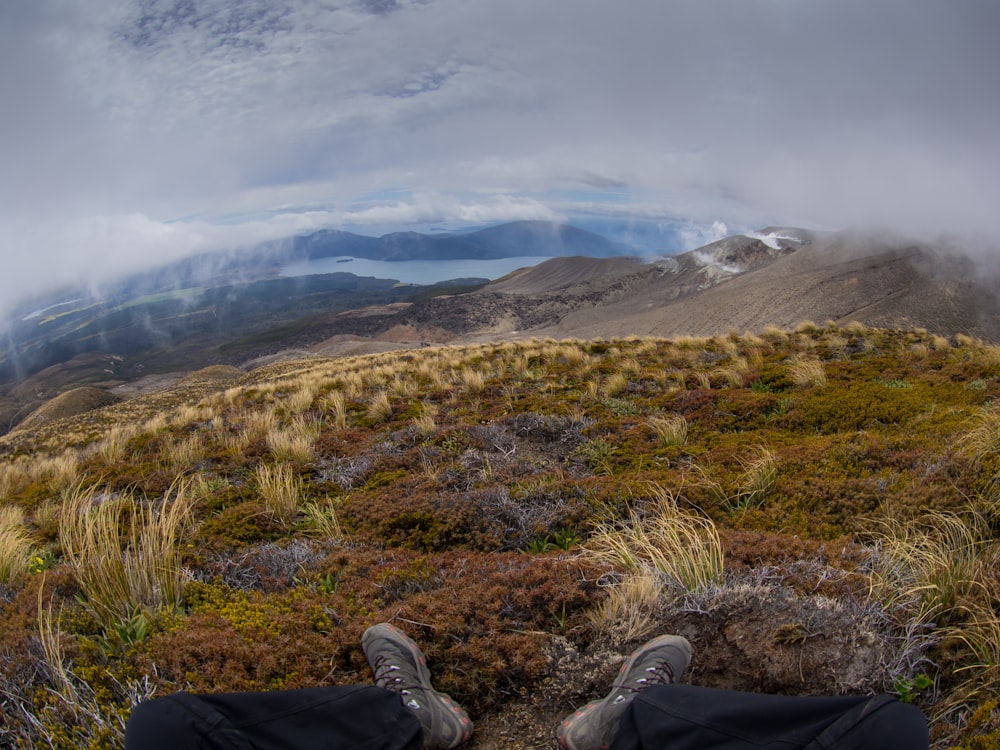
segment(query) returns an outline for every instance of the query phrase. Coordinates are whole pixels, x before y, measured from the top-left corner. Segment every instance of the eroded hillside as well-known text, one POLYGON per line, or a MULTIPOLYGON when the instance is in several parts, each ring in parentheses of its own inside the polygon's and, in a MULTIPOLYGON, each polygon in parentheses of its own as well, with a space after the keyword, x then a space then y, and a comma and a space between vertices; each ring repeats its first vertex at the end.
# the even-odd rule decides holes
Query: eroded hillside
POLYGON ((362 357, 289 360, 247 372, 215 369, 160 391, 61 420, 45 420, 0 439, 0 658, 4 663, 0 693, 8 746, 115 747, 132 701, 176 690, 257 690, 371 680, 358 641, 365 626, 391 619, 425 647, 437 686, 460 701, 478 724, 472 748, 552 747, 551 728, 566 714, 604 690, 628 651, 651 634, 676 631, 691 639, 696 653, 687 679, 696 684, 794 694, 889 691, 914 701, 934 719, 935 747, 988 747, 1000 737, 1000 596, 996 575, 1000 523, 995 478, 1000 468, 1000 350, 976 339, 806 322, 795 329, 711 338, 551 340, 416 349, 362 357))

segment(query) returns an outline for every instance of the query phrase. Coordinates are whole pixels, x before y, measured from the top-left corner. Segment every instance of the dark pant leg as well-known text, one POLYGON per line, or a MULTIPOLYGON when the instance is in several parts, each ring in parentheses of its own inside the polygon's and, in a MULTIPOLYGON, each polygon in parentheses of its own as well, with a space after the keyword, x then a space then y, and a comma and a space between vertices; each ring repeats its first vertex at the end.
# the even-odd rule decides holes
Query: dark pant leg
POLYGON ((710 689, 687 685, 652 686, 636 696, 623 718, 611 746, 615 750, 802 750, 831 726, 836 737, 816 746, 825 750, 926 750, 929 746, 927 722, 919 710, 892 700, 870 711, 868 696, 814 697, 777 696, 710 689), (845 724, 834 725, 840 718, 851 713, 845 724))
POLYGON ((395 693, 371 685, 365 686, 338 686, 254 693, 191 694, 177 693, 136 705, 126 727, 126 750, 177 750, 182 747, 200 750, 392 750, 421 750, 422 731, 418 720, 395 693))

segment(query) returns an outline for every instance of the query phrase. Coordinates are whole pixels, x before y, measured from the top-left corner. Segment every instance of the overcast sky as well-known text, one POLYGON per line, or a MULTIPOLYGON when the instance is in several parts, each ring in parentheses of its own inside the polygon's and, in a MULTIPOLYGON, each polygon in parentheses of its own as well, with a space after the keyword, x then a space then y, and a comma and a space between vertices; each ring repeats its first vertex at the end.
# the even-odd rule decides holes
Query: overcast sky
POLYGON ((718 229, 779 223, 828 228, 875 226, 918 233, 1000 237, 1000 5, 996 0, 5 0, 0 5, 0 242, 5 263, 0 282, 0 306, 48 286, 134 268, 197 251, 227 247, 328 226, 357 229, 468 225, 526 218, 561 219, 588 214, 689 221, 695 240, 718 229))

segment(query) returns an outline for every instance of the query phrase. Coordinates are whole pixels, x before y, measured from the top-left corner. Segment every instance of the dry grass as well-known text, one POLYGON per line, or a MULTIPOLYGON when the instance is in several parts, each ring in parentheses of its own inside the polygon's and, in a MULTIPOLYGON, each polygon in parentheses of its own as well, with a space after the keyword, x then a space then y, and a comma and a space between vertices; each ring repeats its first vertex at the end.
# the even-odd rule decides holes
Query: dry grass
POLYGON ((340 539, 344 536, 342 528, 337 515, 337 507, 340 502, 340 498, 325 498, 327 499, 306 502, 303 508, 304 520, 309 532, 325 539, 340 539))
POLYGON ((269 449, 277 461, 293 461, 307 464, 315 458, 314 446, 319 430, 318 425, 310 422, 301 416, 297 416, 287 425, 268 434, 266 438, 269 449))
POLYGON ((993 573, 984 569, 983 538, 987 532, 982 518, 974 513, 963 516, 948 512, 931 512, 917 521, 902 521, 890 518, 879 521, 871 575, 872 587, 888 605, 887 609, 901 608, 912 612, 915 619, 922 622, 936 621, 939 625, 954 618, 978 596, 985 576, 992 577, 993 573))
POLYGON ((629 384, 629 377, 623 372, 619 371, 613 373, 607 377, 601 387, 601 392, 605 399, 616 396, 626 390, 629 384))
POLYGON ((797 356, 789 365, 789 377, 796 386, 805 388, 810 387, 821 388, 827 386, 827 378, 824 365, 820 360, 809 357, 797 356))
POLYGON ((656 573, 648 569, 640 569, 629 573, 619 582, 605 587, 606 595, 588 614, 591 623, 599 632, 611 634, 626 642, 643 638, 649 635, 657 625, 653 614, 660 600, 662 589, 662 582, 656 573))
POLYGON ((66 560, 75 572, 86 605, 104 628, 111 628, 145 610, 155 611, 174 608, 181 600, 183 580, 178 542, 190 515, 191 502, 186 484, 177 484, 159 504, 143 502, 130 495, 111 497, 78 487, 64 499, 59 528, 59 541, 66 560))
POLYGON ((993 409, 981 412, 973 421, 973 427, 957 441, 960 453, 968 458, 978 467, 984 459, 1000 454, 1000 412, 993 409))
POLYGON ((278 417, 273 408, 262 407, 262 408, 251 409, 244 413, 244 418, 245 430, 250 440, 259 437, 265 437, 275 431, 278 425, 278 417))
POLYGON ((169 444, 166 449, 166 459, 173 473, 180 473, 190 469, 204 457, 205 451, 201 437, 197 432, 183 439, 169 444))
POLYGON ((20 575, 27 571, 32 549, 32 539, 25 524, 24 512, 19 508, 12 506, 0 506, 0 583, 9 584, 20 575))
POLYGON ((729 499, 730 509, 737 510, 762 506, 773 492, 776 486, 778 473, 777 460, 773 451, 765 446, 759 446, 751 456, 740 459, 742 470, 735 495, 729 499))
POLYGON ((794 331, 801 334, 814 334, 818 332, 819 328, 815 322, 811 320, 803 320, 796 324, 794 331))
POLYGON ((391 400, 387 391, 381 390, 373 395, 369 403, 367 413, 368 418, 374 423, 379 424, 389 421, 393 415, 393 408, 391 400))
POLYGON ((486 375, 480 370, 468 367, 463 367, 459 373, 459 382, 469 393, 478 393, 484 389, 486 381, 486 375))
POLYGON ((654 571, 690 591, 700 590, 723 581, 723 554, 721 542, 714 524, 711 519, 679 507, 676 497, 666 490, 657 487, 656 497, 644 513, 633 509, 624 521, 605 521, 597 524, 585 548, 589 556, 596 562, 613 565, 629 571, 654 571))
POLYGON ((666 415, 649 417, 648 424, 657 435, 663 445, 667 447, 671 446, 682 445, 687 441, 688 425, 686 418, 680 414, 670 414, 666 415))
POLYGON ((333 424, 336 429, 345 429, 347 425, 347 414, 345 394, 339 390, 334 390, 327 394, 323 402, 323 409, 330 414, 333 424))
POLYGON ((724 384, 730 387, 739 388, 746 384, 750 375, 750 367, 749 362, 744 358, 740 357, 736 357, 726 365, 716 368, 711 374, 712 378, 719 380, 724 384))
POLYGON ((938 709, 942 713, 972 705, 980 704, 989 697, 1000 698, 1000 615, 982 608, 972 616, 971 621, 948 631, 948 635, 953 639, 964 644, 969 656, 962 665, 955 670, 962 680, 938 709))
POLYGON ((275 520, 287 526, 292 524, 298 515, 303 497, 303 489, 301 481, 289 465, 281 465, 274 467, 260 464, 255 471, 255 480, 263 503, 269 515, 275 520))
POLYGON ((995 367, 1000 365, 1000 345, 997 344, 985 345, 976 353, 975 358, 988 367, 995 367))
POLYGON ((300 414, 310 409, 315 398, 316 394, 314 388, 311 384, 306 384, 288 396, 285 401, 286 406, 291 414, 300 414))
POLYGON ((121 462, 125 457, 126 446, 129 440, 137 433, 137 429, 132 426, 115 425, 106 433, 101 441, 97 444, 95 449, 98 456, 109 465, 121 462))
POLYGON ((780 344, 787 343, 789 339, 788 333, 784 330, 774 325, 767 325, 761 332, 761 338, 770 343, 775 344, 780 344))

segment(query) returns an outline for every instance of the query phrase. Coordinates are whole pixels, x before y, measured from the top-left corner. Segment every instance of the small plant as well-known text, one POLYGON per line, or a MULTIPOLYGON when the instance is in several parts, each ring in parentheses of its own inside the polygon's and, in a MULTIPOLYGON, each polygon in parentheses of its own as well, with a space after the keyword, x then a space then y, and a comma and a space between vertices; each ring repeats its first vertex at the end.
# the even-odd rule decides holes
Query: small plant
POLYGON ((528 541, 522 550, 524 553, 538 554, 542 554, 551 550, 553 547, 550 535, 543 535, 532 538, 528 541))
POLYGON ((567 527, 560 530, 554 535, 552 544, 554 548, 562 550, 568 550, 577 545, 580 540, 573 529, 567 527))
POLYGON ((619 454, 619 449, 606 439, 598 437, 588 441, 577 448, 576 453, 582 461, 596 473, 610 475, 614 472, 613 459, 619 454))
POLYGON ((615 398, 607 398, 601 404, 610 411, 614 415, 620 417, 637 415, 639 411, 635 403, 627 399, 615 398))
POLYGON ((58 561, 54 553, 51 548, 47 547, 33 554, 29 560, 28 571, 33 574, 41 573, 55 566, 58 561))
POLYGON ((900 701, 904 703, 913 703, 921 692, 933 686, 934 682, 930 677, 923 673, 921 673, 912 678, 896 677, 893 681, 893 690, 898 696, 900 701))

